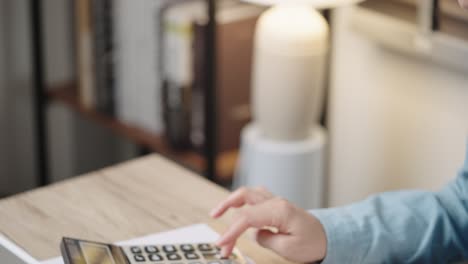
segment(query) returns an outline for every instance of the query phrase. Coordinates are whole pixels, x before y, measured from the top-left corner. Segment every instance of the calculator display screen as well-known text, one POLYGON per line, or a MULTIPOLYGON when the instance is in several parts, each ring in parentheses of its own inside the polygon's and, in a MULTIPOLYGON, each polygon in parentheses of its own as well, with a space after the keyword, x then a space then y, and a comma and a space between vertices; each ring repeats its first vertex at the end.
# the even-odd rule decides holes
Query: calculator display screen
POLYGON ((87 241, 68 238, 64 238, 62 242, 62 254, 66 263, 69 264, 128 264, 128 261, 120 247, 108 244, 87 241))
POLYGON ((105 245, 103 245, 92 243, 84 242, 80 242, 80 245, 81 251, 86 262, 86 264, 116 264, 114 260, 109 247, 105 245))

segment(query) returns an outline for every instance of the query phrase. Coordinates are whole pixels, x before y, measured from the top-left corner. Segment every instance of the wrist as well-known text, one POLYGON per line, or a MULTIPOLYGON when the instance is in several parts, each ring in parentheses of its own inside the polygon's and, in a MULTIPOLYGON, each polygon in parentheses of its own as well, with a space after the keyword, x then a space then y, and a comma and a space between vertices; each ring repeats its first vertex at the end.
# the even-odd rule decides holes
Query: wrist
POLYGON ((314 248, 317 255, 314 256, 314 261, 319 261, 319 262, 325 259, 327 252, 327 238, 325 229, 321 222, 320 222, 318 218, 313 215, 310 216, 313 220, 314 231, 315 237, 315 241, 313 247, 314 248))

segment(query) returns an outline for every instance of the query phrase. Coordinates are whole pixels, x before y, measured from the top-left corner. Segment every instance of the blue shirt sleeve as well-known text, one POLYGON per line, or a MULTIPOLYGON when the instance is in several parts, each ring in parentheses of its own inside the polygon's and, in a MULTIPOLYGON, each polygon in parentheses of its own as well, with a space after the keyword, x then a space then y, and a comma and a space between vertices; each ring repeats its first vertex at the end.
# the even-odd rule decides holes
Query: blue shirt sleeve
POLYGON ((468 260, 468 153, 464 168, 463 168, 456 179, 440 192, 409 191, 386 193, 372 197, 363 202, 340 208, 316 210, 310 212, 320 220, 323 225, 327 236, 327 255, 323 263, 450 263, 464 260, 468 260))

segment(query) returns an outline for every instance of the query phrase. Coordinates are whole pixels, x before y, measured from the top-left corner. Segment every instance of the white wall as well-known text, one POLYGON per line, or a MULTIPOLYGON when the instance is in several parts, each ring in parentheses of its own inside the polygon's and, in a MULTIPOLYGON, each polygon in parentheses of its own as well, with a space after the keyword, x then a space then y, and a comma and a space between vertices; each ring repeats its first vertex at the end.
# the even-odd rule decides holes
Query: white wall
POLYGON ((330 112, 331 144, 331 171, 329 183, 329 205, 341 205, 361 199, 373 193, 403 188, 420 188, 436 190, 454 177, 464 158, 465 143, 468 138, 468 73, 455 72, 384 49, 348 28, 351 9, 347 8, 336 12, 334 18, 336 27, 330 112))

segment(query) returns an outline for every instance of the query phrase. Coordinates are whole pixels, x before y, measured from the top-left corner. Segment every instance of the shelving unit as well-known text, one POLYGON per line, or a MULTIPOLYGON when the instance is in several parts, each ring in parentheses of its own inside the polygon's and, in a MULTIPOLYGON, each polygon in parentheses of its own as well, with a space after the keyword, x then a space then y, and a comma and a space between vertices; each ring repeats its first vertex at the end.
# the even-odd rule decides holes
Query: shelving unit
POLYGON ((38 185, 42 186, 50 183, 49 166, 49 156, 46 119, 47 107, 49 102, 53 101, 65 104, 69 109, 127 139, 144 148, 158 153, 205 176, 209 180, 219 183, 225 183, 230 181, 234 172, 238 156, 238 150, 226 153, 217 153, 216 117, 216 107, 217 103, 215 90, 216 62, 215 52, 216 28, 215 20, 216 12, 216 0, 207 0, 209 22, 207 30, 206 39, 208 53, 205 65, 208 83, 205 93, 205 128, 207 141, 204 153, 200 153, 193 151, 177 151, 171 148, 163 136, 148 132, 140 128, 123 122, 113 117, 85 107, 78 99, 76 86, 73 82, 46 88, 44 77, 45 67, 43 53, 42 0, 30 0, 31 30, 34 86, 33 91, 33 98, 35 122, 35 133, 38 180, 38 185))
MULTIPOLYGON (((94 109, 86 108, 79 100, 77 93, 77 89, 75 84, 72 82, 49 87, 47 94, 47 98, 52 102, 56 102, 61 103, 68 107, 71 111, 76 112, 84 118, 89 120, 108 129, 114 133, 127 139, 140 146, 144 147, 153 152, 159 153, 164 156, 198 173, 202 174, 206 169, 206 162, 205 158, 202 154, 192 150, 184 151, 178 151, 174 150, 168 145, 166 140, 163 135, 159 135, 147 131, 136 126, 124 123, 116 118, 102 113, 94 109)), ((218 182, 223 183, 227 182, 231 179, 236 166, 238 155, 238 151, 231 151, 233 152, 220 153, 217 158, 217 171, 216 173, 218 182)))

